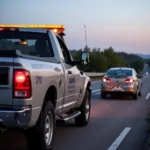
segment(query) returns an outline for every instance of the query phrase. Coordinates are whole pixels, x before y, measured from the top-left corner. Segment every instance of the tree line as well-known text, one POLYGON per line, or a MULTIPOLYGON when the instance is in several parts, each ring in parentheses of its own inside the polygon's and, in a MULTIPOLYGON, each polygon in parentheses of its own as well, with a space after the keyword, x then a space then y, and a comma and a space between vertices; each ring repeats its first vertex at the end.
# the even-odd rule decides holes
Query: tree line
MULTIPOLYGON (((88 65, 84 66, 85 65, 78 66, 79 69, 84 71, 85 72, 106 72, 109 68, 114 67, 130 67, 134 68, 137 72, 140 71, 142 71, 144 67, 144 63, 148 63, 150 67, 150 60, 144 60, 140 57, 138 55, 129 53, 121 52, 117 52, 111 47, 102 50, 99 48, 95 48, 91 49, 88 47, 83 48, 85 49, 74 50, 70 50, 71 53, 73 57, 73 59, 78 60, 81 58, 81 52, 84 51, 88 51, 90 56, 90 62, 88 65)), ((13 47, 18 49, 25 54, 34 50, 34 46, 32 45, 26 45, 22 46, 18 45, 13 45, 15 44, 11 42, 13 41, 1 40, 0 41, 0 49, 12 49, 13 47)))
POLYGON ((106 72, 109 68, 114 67, 131 67, 135 69, 137 72, 141 71, 139 72, 143 71, 144 65, 144 60, 139 56, 135 54, 123 52, 117 52, 111 47, 107 48, 103 50, 102 50, 99 48, 95 48, 91 49, 87 47, 86 47, 82 50, 83 49, 76 50, 72 50, 70 51, 72 55, 74 60, 79 60, 81 56, 81 52, 84 51, 88 51, 90 56, 90 63, 87 65, 86 66, 82 65, 77 67, 85 72, 106 72))

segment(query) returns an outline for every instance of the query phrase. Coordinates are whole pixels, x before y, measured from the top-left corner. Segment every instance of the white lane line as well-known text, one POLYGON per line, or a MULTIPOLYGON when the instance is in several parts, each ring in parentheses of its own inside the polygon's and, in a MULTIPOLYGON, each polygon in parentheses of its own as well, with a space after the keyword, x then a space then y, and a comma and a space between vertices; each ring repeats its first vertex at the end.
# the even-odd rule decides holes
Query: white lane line
POLYGON ((148 93, 145 99, 149 99, 150 95, 150 93, 148 93))
POLYGON ((99 92, 95 93, 95 95, 99 95, 100 94, 100 90, 99 92))
POLYGON ((99 91, 101 90, 99 89, 95 90, 93 90, 92 93, 99 91))
POLYGON ((114 142, 108 149, 109 150, 116 150, 121 143, 124 139, 127 134, 128 134, 131 129, 131 127, 126 127, 119 136, 118 138, 117 136, 117 138, 114 142))

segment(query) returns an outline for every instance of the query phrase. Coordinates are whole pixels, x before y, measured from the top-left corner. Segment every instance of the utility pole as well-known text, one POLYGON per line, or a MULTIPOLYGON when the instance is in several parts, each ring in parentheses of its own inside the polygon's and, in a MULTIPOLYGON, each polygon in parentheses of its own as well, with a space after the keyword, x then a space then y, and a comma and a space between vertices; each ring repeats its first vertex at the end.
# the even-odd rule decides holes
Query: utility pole
POLYGON ((87 38, 86 29, 86 25, 84 25, 85 33, 85 49, 87 49, 87 38))

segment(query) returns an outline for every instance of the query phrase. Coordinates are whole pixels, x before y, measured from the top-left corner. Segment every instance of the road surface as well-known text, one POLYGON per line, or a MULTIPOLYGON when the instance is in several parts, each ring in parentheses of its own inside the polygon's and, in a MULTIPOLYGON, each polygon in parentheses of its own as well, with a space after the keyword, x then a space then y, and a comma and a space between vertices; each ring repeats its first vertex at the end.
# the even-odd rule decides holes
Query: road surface
MULTIPOLYGON (((57 129, 55 141, 54 146, 54 150, 142 150, 144 144, 147 137, 147 126, 146 119, 148 108, 148 103, 150 99, 148 95, 150 91, 150 76, 144 76, 143 81, 142 96, 137 100, 133 100, 132 98, 128 97, 119 98, 119 97, 114 98, 110 98, 106 100, 101 99, 100 94, 100 82, 92 82, 92 105, 91 118, 90 122, 88 126, 83 128, 76 127, 72 121, 66 124, 57 125, 57 129)), ((12 131, 5 131, 0 137, 0 150, 28 150, 25 137, 21 133, 12 131)))
POLYGON ((145 63, 144 68, 144 72, 142 73, 146 74, 146 73, 150 74, 150 68, 147 63, 146 65, 145 63))

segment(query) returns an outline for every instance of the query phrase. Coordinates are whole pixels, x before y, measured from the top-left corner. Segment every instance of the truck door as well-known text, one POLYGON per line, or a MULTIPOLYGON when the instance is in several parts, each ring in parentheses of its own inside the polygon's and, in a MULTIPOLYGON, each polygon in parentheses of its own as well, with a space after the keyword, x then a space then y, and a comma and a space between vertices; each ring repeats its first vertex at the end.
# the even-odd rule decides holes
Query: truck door
POLYGON ((65 71, 64 69, 65 75, 65 97, 63 107, 64 110, 67 110, 73 107, 76 103, 79 97, 80 89, 80 73, 77 67, 76 66, 71 64, 71 57, 69 52, 65 44, 61 38, 57 38, 59 42, 64 58, 63 67, 64 65, 65 71))

